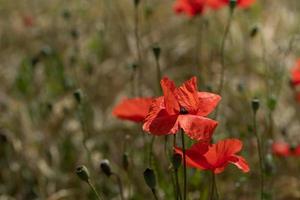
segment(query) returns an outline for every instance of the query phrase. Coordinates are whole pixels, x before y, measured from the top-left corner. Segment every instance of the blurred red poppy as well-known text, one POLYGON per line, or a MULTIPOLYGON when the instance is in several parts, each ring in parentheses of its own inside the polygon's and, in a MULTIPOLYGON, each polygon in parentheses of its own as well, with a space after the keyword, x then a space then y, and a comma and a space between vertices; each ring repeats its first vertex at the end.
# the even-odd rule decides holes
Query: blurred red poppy
POLYGON ((291 156, 300 156, 300 145, 294 147, 285 142, 281 141, 277 141, 272 144, 272 150, 273 154, 277 155, 278 156, 284 157, 291 156))
POLYGON ((191 17, 198 15, 200 15, 204 12, 205 4, 205 0, 177 0, 175 3, 173 8, 176 13, 183 13, 191 17))
POLYGON ((292 68, 291 73, 291 82, 292 86, 296 87, 296 86, 300 85, 300 58, 296 63, 294 67, 292 68))
MULTIPOLYGON (((206 0, 206 4, 213 9, 219 9, 229 4, 230 0, 206 0)), ((241 8, 247 8, 251 6, 255 1, 256 0, 237 0, 237 6, 241 8)))
POLYGON ((210 140, 214 130, 218 123, 215 121, 205 117, 213 111, 221 99, 220 96, 212 93, 204 92, 198 92, 197 85, 197 79, 194 77, 187 81, 180 87, 176 88, 174 82, 165 77, 161 81, 161 85, 163 92, 163 96, 155 99, 152 104, 149 112, 145 120, 143 127, 144 130, 155 135, 159 135, 176 134, 181 127, 189 137, 196 140, 210 140))
MULTIPOLYGON (((236 155, 241 150, 243 145, 241 141, 237 139, 225 139, 215 144, 209 145, 208 143, 202 142, 197 143, 190 148, 186 150, 186 162, 187 166, 195 168, 202 170, 209 170, 217 174, 223 172, 226 166, 231 163, 235 165, 245 173, 250 171, 249 167, 246 161, 243 157, 236 155)), ((179 148, 175 147, 175 152, 183 156, 183 151, 179 148)))
POLYGON ((33 16, 29 15, 26 15, 22 16, 22 22, 25 27, 29 28, 33 26, 34 26, 34 20, 33 16))
POLYGON ((145 98, 137 98, 125 99, 121 101, 118 105, 114 107, 113 111, 113 115, 121 119, 127 120, 135 122, 143 122, 147 115, 151 105, 153 98, 149 97, 145 98))

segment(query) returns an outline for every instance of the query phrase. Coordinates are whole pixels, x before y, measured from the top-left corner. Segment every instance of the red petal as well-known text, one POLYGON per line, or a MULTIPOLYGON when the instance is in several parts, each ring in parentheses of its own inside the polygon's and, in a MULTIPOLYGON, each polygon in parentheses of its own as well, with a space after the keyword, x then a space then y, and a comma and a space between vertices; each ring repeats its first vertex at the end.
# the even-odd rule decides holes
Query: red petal
POLYGON ((230 158, 230 163, 234 164, 235 165, 245 173, 249 172, 250 170, 249 166, 247 162, 244 158, 240 156, 235 155, 230 158))
POLYGON ((160 97, 155 100, 151 106, 150 111, 145 120, 145 122, 143 126, 143 130, 151 133, 155 135, 159 135, 174 134, 178 131, 179 127, 177 119, 179 115, 169 115, 163 105, 164 101, 163 102, 163 97, 160 97))
POLYGON ((203 116, 207 116, 209 114, 213 111, 220 101, 222 97, 216 94, 205 92, 199 92, 197 93, 199 101, 198 106, 199 106, 198 109, 197 115, 203 116))
POLYGON ((296 156, 300 156, 300 145, 298 145, 294 151, 294 155, 296 156))
POLYGON ((211 137, 218 123, 218 122, 215 121, 207 118, 195 115, 191 115, 187 114, 188 115, 180 115, 178 119, 179 123, 180 126, 191 139, 198 140, 211 140, 211 137))
POLYGON ((251 5, 255 3, 255 0, 238 0, 237 3, 240 8, 247 8, 251 6, 251 5))
POLYGON ((224 6, 228 4, 228 2, 220 0, 206 0, 206 4, 213 9, 219 9, 224 6))
POLYGON ((163 92, 164 96, 164 100, 166 109, 169 114, 174 114, 179 112, 180 108, 174 93, 176 88, 176 87, 173 81, 172 81, 166 77, 164 77, 161 81, 161 85, 163 92))
MULTIPOLYGON (((237 156, 234 154, 240 151, 242 147, 242 143, 240 140, 234 139, 226 139, 210 146, 208 151, 204 156, 209 164, 214 167, 215 171, 213 172, 217 173, 221 173, 224 169, 228 164, 228 162, 233 162, 231 158, 237 156)), ((236 162, 238 162, 237 159, 236 162)))
POLYGON ((290 145, 284 142, 274 142, 272 145, 272 150, 273 154, 277 155, 278 156, 289 156, 291 154, 290 149, 290 145))
POLYGON ((113 115, 121 119, 128 120, 136 122, 142 122, 145 118, 148 113, 151 104, 153 100, 153 98, 134 98, 130 99, 125 99, 121 101, 118 105, 114 107, 113 111, 113 115))
MULTIPOLYGON (((191 149, 187 149, 186 152, 186 162, 187 166, 195 168, 202 170, 210 169, 211 167, 203 156, 203 152, 206 151, 207 151, 207 143, 200 142, 200 143, 195 144, 191 149), (195 149, 192 149, 193 147, 199 149, 199 151, 195 151, 195 149), (194 147, 196 145, 199 147, 194 147)), ((182 149, 178 148, 179 147, 174 147, 175 152, 179 154, 183 157, 183 154, 182 149)))
POLYGON ((181 87, 177 88, 176 93, 175 91, 176 98, 177 98, 180 105, 181 106, 185 108, 189 113, 196 114, 197 111, 199 107, 199 100, 197 90, 197 81, 196 77, 192 77, 192 78, 184 83, 183 84, 181 87))

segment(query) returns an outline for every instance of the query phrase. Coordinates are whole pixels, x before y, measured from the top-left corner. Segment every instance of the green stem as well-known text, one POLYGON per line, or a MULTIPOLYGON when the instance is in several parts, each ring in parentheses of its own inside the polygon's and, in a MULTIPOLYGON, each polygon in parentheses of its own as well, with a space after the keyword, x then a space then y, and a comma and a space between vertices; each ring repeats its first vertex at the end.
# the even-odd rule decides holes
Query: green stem
POLYGON ((120 193, 121 200, 125 200, 123 191, 123 187, 120 176, 118 174, 114 173, 114 174, 116 177, 119 189, 120 193))
POLYGON ((96 196, 98 200, 103 200, 103 199, 97 191, 94 186, 90 181, 87 181, 88 184, 96 196))
POLYGON ((156 200, 158 200, 157 193, 156 195, 156 190, 155 189, 151 189, 153 195, 155 199, 156 200))
POLYGON ((176 185, 176 199, 178 200, 178 199, 182 200, 182 196, 180 186, 179 184, 178 171, 177 169, 174 170, 176 185))
POLYGON ((149 166, 152 166, 152 162, 153 152, 153 147, 155 139, 155 136, 152 136, 151 141, 149 147, 149 166))
POLYGON ((219 197, 216 181, 216 177, 213 171, 211 171, 211 186, 210 190, 211 188, 210 195, 210 200, 214 200, 214 199, 218 200, 219 198, 219 197), (215 196, 216 198, 213 197, 215 196))
POLYGON ((226 68, 225 63, 225 50, 226 42, 230 29, 232 21, 234 10, 235 9, 231 9, 230 12, 229 16, 225 30, 222 40, 220 49, 221 65, 221 70, 220 83, 218 91, 219 94, 222 94, 222 91, 224 86, 225 78, 225 72, 226 68))
POLYGON ((154 59, 156 60, 156 66, 157 76, 158 90, 158 94, 161 93, 161 89, 160 82, 162 76, 161 73, 160 65, 159 60, 158 58, 154 59))
POLYGON ((260 174, 261 178, 260 179, 261 195, 261 199, 263 200, 264 196, 264 169, 263 162, 264 164, 263 158, 263 154, 261 146, 261 142, 259 136, 257 132, 257 127, 256 116, 256 112, 254 112, 253 117, 253 124, 254 132, 256 137, 257 143, 258 152, 260 168, 260 174))
POLYGON ((137 90, 138 88, 138 95, 141 96, 141 85, 143 77, 143 71, 141 65, 141 61, 142 59, 140 45, 139 28, 139 18, 138 9, 138 5, 135 5, 134 14, 134 31, 136 46, 137 55, 138 63, 138 77, 137 81, 138 85, 137 90))
POLYGON ((186 200, 187 194, 187 175, 186 162, 186 158, 185 143, 183 130, 181 130, 181 136, 182 144, 183 160, 183 169, 184 177, 183 182, 184 186, 183 189, 184 187, 183 192, 183 200, 186 200))

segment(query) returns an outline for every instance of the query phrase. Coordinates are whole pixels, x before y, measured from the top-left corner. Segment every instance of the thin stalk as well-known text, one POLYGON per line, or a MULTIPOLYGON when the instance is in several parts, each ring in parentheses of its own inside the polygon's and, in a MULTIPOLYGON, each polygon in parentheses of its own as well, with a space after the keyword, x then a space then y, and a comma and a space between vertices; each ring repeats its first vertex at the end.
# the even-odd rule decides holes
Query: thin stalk
POLYGON ((138 9, 138 5, 135 5, 134 8, 134 31, 136 46, 137 55, 138 65, 138 80, 137 78, 138 86, 138 95, 141 96, 141 85, 143 73, 142 73, 143 71, 141 66, 141 62, 142 58, 140 46, 139 28, 139 18, 138 9))
POLYGON ((156 200, 158 200, 157 193, 156 195, 156 190, 155 189, 151 189, 153 195, 155 199, 156 200))
POLYGON ((211 181, 210 194, 210 198, 208 199, 213 200, 214 194, 215 183, 214 178, 214 173, 212 170, 211 175, 211 181))
POLYGON ((179 184, 178 171, 177 169, 174 170, 176 185, 176 199, 179 200, 179 199, 182 200, 182 196, 180 186, 179 184))
POLYGON ((121 200, 125 200, 123 191, 123 187, 120 176, 118 174, 114 173, 115 177, 116 177, 119 189, 121 200))
POLYGON ((253 117, 253 124, 254 132, 256 137, 257 143, 258 152, 260 168, 260 173, 261 179, 260 177, 261 193, 261 199, 263 199, 264 195, 264 176, 263 155, 261 146, 261 142, 259 136, 257 132, 257 127, 256 116, 256 112, 254 112, 253 117))
POLYGON ((225 50, 226 42, 230 29, 233 17, 234 9, 230 9, 230 12, 226 27, 225 26, 225 31, 223 36, 222 39, 220 50, 221 66, 221 70, 220 83, 218 91, 219 94, 222 94, 223 86, 224 88, 225 76, 225 72, 226 68, 225 63, 225 50))
POLYGON ((183 171, 184 175, 183 184, 184 188, 183 186, 184 189, 183 190, 183 200, 186 200, 187 194, 187 175, 186 162, 186 158, 185 143, 183 130, 181 130, 181 138, 182 144, 183 160, 183 171))
POLYGON ((87 181, 88 185, 89 185, 93 192, 96 196, 98 200, 104 200, 97 191, 94 186, 90 181, 87 181))
POLYGON ((160 81, 162 76, 161 73, 160 65, 159 60, 158 58, 154 59, 156 60, 156 65, 157 77, 158 89, 158 93, 161 93, 160 81))
POLYGON ((149 147, 149 166, 152 166, 152 162, 153 152, 153 147, 155 139, 155 136, 152 136, 151 141, 149 147))

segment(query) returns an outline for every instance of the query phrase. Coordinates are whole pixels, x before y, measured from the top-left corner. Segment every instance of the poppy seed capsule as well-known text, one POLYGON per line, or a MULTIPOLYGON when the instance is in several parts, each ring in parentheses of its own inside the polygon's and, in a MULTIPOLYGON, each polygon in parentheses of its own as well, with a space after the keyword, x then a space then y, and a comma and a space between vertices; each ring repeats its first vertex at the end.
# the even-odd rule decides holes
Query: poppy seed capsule
POLYGON ((122 162, 123 168, 127 171, 128 170, 129 162, 128 157, 128 153, 125 152, 123 155, 122 162))
POLYGON ((88 169, 84 166, 80 166, 76 168, 76 173, 79 178, 84 181, 87 182, 89 181, 90 175, 88 169))
POLYGON ((139 6, 140 0, 134 0, 134 4, 137 8, 138 4, 139 6))
POLYGON ((229 5, 231 10, 232 10, 236 7, 237 1, 238 0, 230 0, 229 5))
POLYGON ((82 98, 82 94, 80 89, 76 90, 73 94, 74 97, 77 102, 77 103, 81 103, 82 98))
POLYGON ((154 55, 156 59, 157 60, 158 60, 160 56, 161 48, 158 46, 154 46, 152 49, 154 55))
POLYGON ((259 99, 255 98, 252 100, 252 109, 254 112, 258 112, 256 111, 258 110, 260 106, 260 102, 259 99))
POLYGON ((259 30, 259 27, 258 26, 254 26, 254 28, 253 26, 250 32, 250 37, 253 38, 256 36, 259 30))
POLYGON ((179 166, 180 167, 182 160, 182 158, 180 154, 176 153, 174 155, 173 153, 172 160, 172 164, 174 169, 177 170, 178 170, 179 166))
POLYGON ((144 174, 143 172, 144 178, 146 183, 150 189, 154 190, 156 185, 156 178, 153 170, 149 168, 147 168, 144 172, 144 174))
POLYGON ((104 174, 108 176, 108 177, 112 175, 112 173, 109 160, 105 159, 106 160, 102 160, 100 164, 100 168, 104 174))

